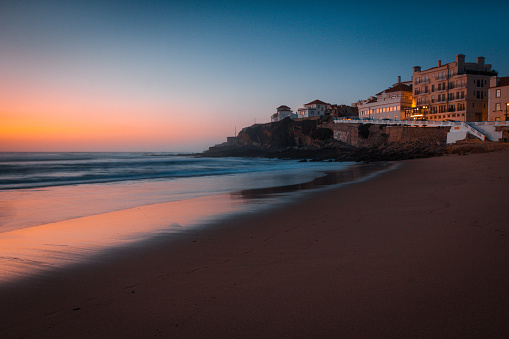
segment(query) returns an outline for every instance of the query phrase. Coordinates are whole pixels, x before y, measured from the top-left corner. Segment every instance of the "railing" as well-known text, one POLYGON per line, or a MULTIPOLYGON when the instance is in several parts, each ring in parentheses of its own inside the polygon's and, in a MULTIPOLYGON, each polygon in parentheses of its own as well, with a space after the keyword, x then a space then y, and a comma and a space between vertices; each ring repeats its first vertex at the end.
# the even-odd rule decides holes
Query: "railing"
POLYGON ((477 137, 483 141, 485 140, 485 135, 476 129, 471 126, 471 125, 467 123, 463 123, 466 125, 467 129, 468 132, 473 135, 477 137))
MULTIPOLYGON (((333 123, 363 123, 380 124, 403 125, 420 125, 424 126, 428 125, 441 126, 453 126, 460 125, 465 122, 457 121, 420 121, 406 120, 384 119, 347 119, 335 118, 333 123)), ((480 122, 468 122, 468 124, 475 125, 509 126, 509 121, 484 121, 480 122)))
POLYGON ((484 141, 486 139, 486 135, 477 130, 474 126, 505 126, 509 127, 509 121, 496 121, 476 122, 448 121, 430 121, 426 120, 424 121, 404 120, 382 119, 343 119, 335 118, 333 123, 342 123, 363 124, 368 123, 370 124, 397 125, 420 127, 430 126, 435 127, 451 127, 451 133, 454 127, 455 132, 460 131, 465 131, 484 141))

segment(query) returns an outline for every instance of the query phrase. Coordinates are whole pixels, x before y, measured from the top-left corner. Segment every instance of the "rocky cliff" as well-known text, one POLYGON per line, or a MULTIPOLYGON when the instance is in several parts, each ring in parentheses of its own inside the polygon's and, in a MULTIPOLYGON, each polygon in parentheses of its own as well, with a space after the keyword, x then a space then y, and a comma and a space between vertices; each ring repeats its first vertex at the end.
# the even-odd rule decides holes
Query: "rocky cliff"
POLYGON ((229 156, 283 158, 317 160, 356 161, 388 161, 437 156, 451 151, 451 147, 446 145, 448 128, 391 126, 364 124, 334 124, 330 117, 322 117, 317 119, 292 120, 288 118, 276 123, 259 124, 244 128, 236 138, 230 138, 229 142, 211 148, 202 155, 207 156, 229 156))

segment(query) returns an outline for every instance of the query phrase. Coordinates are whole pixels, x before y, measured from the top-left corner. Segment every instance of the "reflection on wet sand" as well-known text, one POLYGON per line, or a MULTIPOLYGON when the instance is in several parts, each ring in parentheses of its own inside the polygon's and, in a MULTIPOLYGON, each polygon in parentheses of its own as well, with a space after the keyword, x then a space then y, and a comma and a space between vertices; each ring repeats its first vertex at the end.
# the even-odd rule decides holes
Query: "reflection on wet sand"
POLYGON ((206 224, 217 218, 239 212, 254 211, 259 208, 273 203, 284 194, 355 181, 388 168, 388 164, 359 164, 342 171, 325 173, 326 175, 306 183, 269 188, 245 190, 229 194, 219 194, 196 198, 148 205, 111 212, 65 220, 27 228, 14 230, 0 233, 0 283, 35 274, 50 269, 62 268, 74 263, 84 262, 106 249, 130 244, 134 242, 154 237, 160 234, 176 233, 192 230, 193 226, 206 224))
POLYGON ((241 199, 254 200, 265 199, 279 195, 293 192, 321 188, 327 186, 349 183, 368 177, 370 175, 387 169, 393 165, 386 163, 369 163, 367 164, 359 164, 352 166, 340 171, 328 172, 323 176, 316 178, 311 181, 299 184, 289 185, 274 187, 254 189, 244 190, 231 193, 232 197, 236 199, 241 199))
POLYGON ((53 268, 60 268, 73 263, 83 262, 104 249, 127 244, 163 233, 174 233, 181 232, 215 215, 231 213, 242 208, 241 204, 234 203, 228 194, 217 195, 179 201, 144 206, 57 222, 43 225, 0 233, 0 283, 53 268))

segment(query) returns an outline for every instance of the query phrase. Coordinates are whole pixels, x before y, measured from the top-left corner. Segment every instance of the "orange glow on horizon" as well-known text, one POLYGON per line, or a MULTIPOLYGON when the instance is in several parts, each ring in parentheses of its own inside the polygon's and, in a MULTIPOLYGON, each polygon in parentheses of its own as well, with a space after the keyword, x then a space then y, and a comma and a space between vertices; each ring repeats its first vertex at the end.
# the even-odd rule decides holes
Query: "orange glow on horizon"
POLYGON ((216 119, 217 114, 202 105, 190 107, 188 102, 181 102, 159 97, 150 98, 122 95, 112 92, 110 96, 93 93, 78 93, 77 89, 51 88, 33 88, 28 85, 23 92, 19 86, 8 87, 0 85, 0 146, 0 151, 121 151, 156 150, 179 151, 201 151, 205 148, 221 141, 233 133, 234 127, 216 119))
POLYGON ((163 149, 179 151, 187 143, 196 143, 198 139, 213 139, 221 130, 214 129, 210 120, 198 124, 191 116, 175 118, 172 114, 158 119, 149 116, 145 119, 139 116, 128 115, 118 118, 119 116, 93 117, 89 119, 68 117, 62 118, 60 114, 48 115, 45 119, 38 114, 34 115, 26 114, 0 114, 2 117, 0 127, 0 151, 78 151, 105 150, 114 151, 146 149, 151 150, 163 149))

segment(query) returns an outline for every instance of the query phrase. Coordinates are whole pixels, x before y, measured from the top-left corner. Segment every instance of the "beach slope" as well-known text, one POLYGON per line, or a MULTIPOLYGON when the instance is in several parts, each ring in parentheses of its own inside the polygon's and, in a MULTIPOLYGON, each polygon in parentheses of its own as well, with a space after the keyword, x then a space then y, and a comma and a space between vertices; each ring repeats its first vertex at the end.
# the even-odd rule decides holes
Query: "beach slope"
POLYGON ((227 219, 211 227, 149 242, 111 253, 92 262, 0 288, 0 338, 121 337, 453 337, 509 337, 509 207, 509 151, 461 156, 455 155, 403 161, 397 169, 366 181, 310 195, 296 202, 264 213, 227 219))

